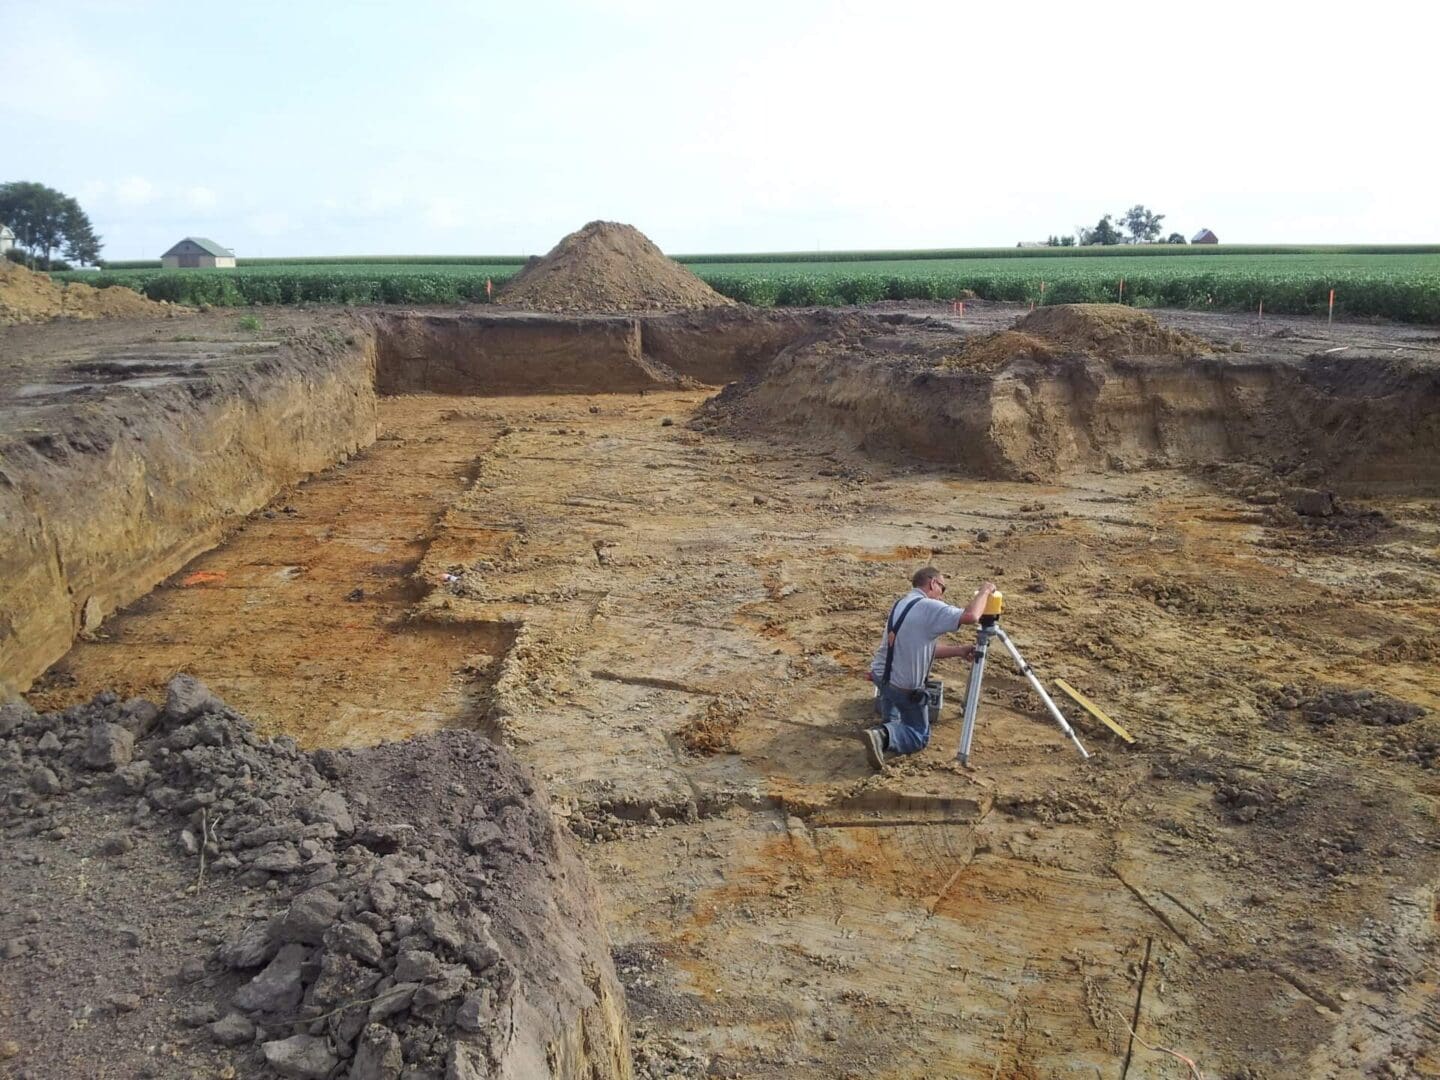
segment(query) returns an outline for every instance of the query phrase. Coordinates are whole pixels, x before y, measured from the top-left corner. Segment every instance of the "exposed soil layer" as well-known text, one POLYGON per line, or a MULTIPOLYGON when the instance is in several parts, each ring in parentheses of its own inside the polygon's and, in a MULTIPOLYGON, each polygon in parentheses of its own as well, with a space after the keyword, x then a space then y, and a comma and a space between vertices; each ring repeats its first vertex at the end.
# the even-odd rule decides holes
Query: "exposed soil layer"
POLYGON ((1112 360, 1126 357, 1145 356, 1191 357, 1213 351, 1213 345, 1191 334, 1164 327, 1151 314, 1118 304, 1074 304, 1041 307, 1017 320, 1015 328, 1018 332, 1043 339, 1054 345, 1112 360))
POLYGON ((45 274, 33 272, 6 259, 0 259, 0 326, 45 321, 58 318, 81 319, 112 318, 166 318, 189 313, 190 309, 175 305, 152 301, 125 287, 98 289, 83 283, 58 284, 45 274))
POLYGON ((784 348, 827 337, 849 317, 826 309, 810 311, 779 311, 737 307, 703 311, 653 315, 640 319, 641 345, 645 357, 701 384, 720 385, 749 377, 764 369, 784 348))
POLYGON ((368 341, 329 325, 290 333, 277 341, 147 341, 84 349, 48 362, 35 362, 22 341, 6 342, 0 366, 0 519, 6 523, 0 542, 0 694, 20 688, 63 653, 77 634, 97 628, 104 616, 151 590, 154 584, 212 545, 245 514, 265 504, 281 488, 371 443, 376 432, 373 360, 368 341))
POLYGON ((1410 491, 1440 492, 1440 349, 1347 343, 1358 334, 1339 332, 1335 346, 1296 355, 1293 348, 1267 348, 1258 356, 1217 341, 1201 354, 1199 337, 1161 329, 1150 316, 1120 308, 1129 318, 1057 308, 1035 311, 1008 330, 974 338, 968 328, 936 319, 906 320, 890 330, 857 319, 832 336, 788 349, 766 368, 728 389, 706 410, 705 418, 730 430, 830 433, 833 442, 880 454, 950 466, 981 478, 1047 480, 1077 468, 1122 470, 1254 461, 1339 490, 1370 491, 1379 485, 1410 491), (1105 358, 1126 343, 1142 352, 1105 358))
POLYGON ((734 302, 712 289, 688 269, 669 259, 635 227, 614 222, 594 221, 566 237, 544 257, 531 262, 501 289, 496 303, 535 311, 586 312, 666 311, 732 306, 734 302))
POLYGON ((379 314, 372 317, 377 343, 377 389, 386 394, 423 392, 473 395, 531 393, 546 389, 555 392, 629 391, 686 385, 687 380, 677 371, 650 360, 644 353, 639 321, 632 318, 482 315, 448 316, 379 314))
POLYGON ((366 751, 304 755, 290 739, 266 740, 192 678, 174 680, 161 706, 108 693, 63 713, 37 715, 20 705, 0 706, 0 823, 9 856, 0 887, 0 937, 4 942, 0 1013, 7 1072, 40 1080, 87 1077, 268 1076, 393 1080, 401 1075, 468 1079, 545 1076, 616 1080, 631 1075, 623 1006, 589 877, 556 827, 544 789, 505 751, 476 733, 450 732, 366 751))
POLYGON ((110 617, 32 687, 30 700, 41 708, 58 708, 85 700, 102 684, 127 696, 155 694, 196 660, 192 626, 209 625, 204 660, 206 681, 268 733, 306 731, 306 745, 361 746, 478 721, 519 625, 498 620, 464 621, 443 612, 417 618, 413 605, 460 565, 503 551, 508 536, 487 527, 489 518, 467 518, 451 505, 470 485, 500 426, 456 409, 454 399, 381 398, 378 414, 380 436, 370 450, 281 495, 273 506, 244 520, 223 546, 195 559, 146 596, 110 617), (356 657, 385 657, 385 663, 356 663, 356 657), (435 544, 443 520, 446 540, 435 544))
POLYGON ((729 308, 716 310, 636 316, 549 316, 510 312, 465 315, 373 312, 365 318, 375 340, 377 389, 381 394, 428 393, 476 395, 618 392, 719 384, 756 374, 788 345, 825 336, 842 318, 830 312, 772 312, 729 308))

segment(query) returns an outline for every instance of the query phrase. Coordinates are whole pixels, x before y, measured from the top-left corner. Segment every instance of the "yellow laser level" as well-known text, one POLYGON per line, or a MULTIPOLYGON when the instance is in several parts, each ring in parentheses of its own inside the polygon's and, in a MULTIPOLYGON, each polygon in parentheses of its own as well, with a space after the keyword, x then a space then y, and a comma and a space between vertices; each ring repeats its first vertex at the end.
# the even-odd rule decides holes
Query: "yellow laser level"
POLYGON ((995 591, 990 594, 982 614, 986 616, 1000 616, 1003 612, 1004 600, 1003 593, 999 591, 995 591))

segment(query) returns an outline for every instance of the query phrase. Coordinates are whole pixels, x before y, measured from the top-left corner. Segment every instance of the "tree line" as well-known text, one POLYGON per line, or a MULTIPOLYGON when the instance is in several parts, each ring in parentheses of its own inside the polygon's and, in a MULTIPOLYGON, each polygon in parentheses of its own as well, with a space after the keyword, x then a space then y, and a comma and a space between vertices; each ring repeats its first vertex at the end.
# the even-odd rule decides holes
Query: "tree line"
MULTIPOLYGON (((1094 227, 1077 226, 1073 234, 1060 236, 1053 235, 1047 238, 1046 246, 1063 247, 1098 245, 1110 246, 1126 243, 1152 243, 1159 240, 1165 215, 1155 213, 1141 204, 1137 204, 1121 215, 1118 227, 1112 214, 1104 214, 1094 227)), ((1164 242, 1171 244, 1186 244, 1185 238, 1182 233, 1172 232, 1164 242)))
POLYGON ((57 253, 70 262, 88 265, 100 262, 101 238, 95 234, 92 224, 76 199, 40 183, 23 181, 0 183, 0 225, 7 225, 14 234, 17 247, 6 255, 35 269, 62 269, 57 253))

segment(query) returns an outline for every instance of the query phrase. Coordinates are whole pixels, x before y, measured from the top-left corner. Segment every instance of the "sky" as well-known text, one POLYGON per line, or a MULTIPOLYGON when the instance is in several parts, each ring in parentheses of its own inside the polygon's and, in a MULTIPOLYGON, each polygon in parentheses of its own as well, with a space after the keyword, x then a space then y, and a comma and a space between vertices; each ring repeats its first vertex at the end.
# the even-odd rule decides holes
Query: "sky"
POLYGON ((1233 243, 1440 243, 1440 80, 1436 76, 1437 4, 1374 0, 1364 5, 1210 2, 1203 4, 809 0, 566 0, 505 4, 451 0, 246 0, 242 3, 153 0, 0 0, 5 75, 0 93, 0 180, 36 180, 80 199, 112 259, 156 258, 184 235, 209 236, 244 257, 381 254, 539 254, 596 217, 634 224, 669 253, 847 250, 1004 246, 1070 232, 1141 202, 1187 237, 1206 227, 1233 243))

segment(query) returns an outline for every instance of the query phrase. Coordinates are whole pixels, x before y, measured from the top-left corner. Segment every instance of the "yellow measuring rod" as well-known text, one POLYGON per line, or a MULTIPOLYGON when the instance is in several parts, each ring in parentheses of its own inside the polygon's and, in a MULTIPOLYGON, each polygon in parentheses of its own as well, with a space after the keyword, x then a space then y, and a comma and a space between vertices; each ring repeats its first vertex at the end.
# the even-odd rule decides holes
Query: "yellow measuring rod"
POLYGON ((1127 743, 1133 744, 1135 740, 1127 731, 1090 700, 1063 679, 1055 679, 1055 685, 1091 715, 1100 721, 1127 743))

